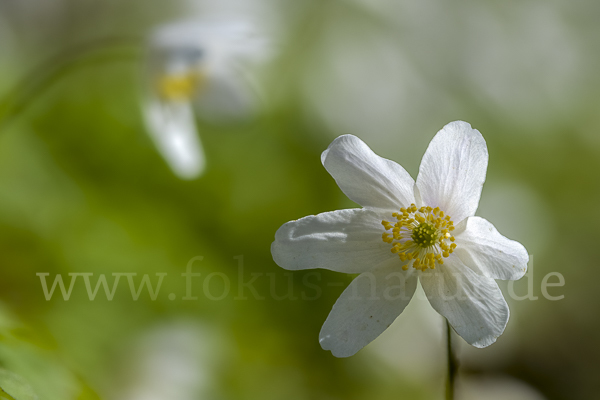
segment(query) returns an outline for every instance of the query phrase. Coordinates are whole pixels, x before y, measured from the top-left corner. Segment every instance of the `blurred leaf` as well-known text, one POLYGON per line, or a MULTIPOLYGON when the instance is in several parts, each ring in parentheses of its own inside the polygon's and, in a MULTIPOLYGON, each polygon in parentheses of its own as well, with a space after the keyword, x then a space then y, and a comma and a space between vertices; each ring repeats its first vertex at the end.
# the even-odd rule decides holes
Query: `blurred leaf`
POLYGON ((0 369, 0 399, 13 400, 38 400, 39 398, 29 383, 22 377, 4 369, 0 369))
POLYGON ((6 394, 11 396, 8 400, 94 400, 98 398, 92 390, 79 379, 46 344, 50 340, 44 338, 11 315, 10 311, 0 303, 0 363, 4 368, 0 370, 0 387, 6 394))

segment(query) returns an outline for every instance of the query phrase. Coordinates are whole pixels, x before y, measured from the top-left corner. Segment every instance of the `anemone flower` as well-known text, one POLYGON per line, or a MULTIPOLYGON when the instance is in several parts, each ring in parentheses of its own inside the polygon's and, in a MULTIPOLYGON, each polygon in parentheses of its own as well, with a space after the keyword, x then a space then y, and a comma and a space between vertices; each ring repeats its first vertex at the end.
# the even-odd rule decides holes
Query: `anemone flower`
POLYGON ((339 136, 322 154, 321 161, 341 189, 349 198, 363 207, 322 213, 286 223, 277 232, 271 249, 274 260, 281 267, 291 270, 322 268, 358 275, 337 300, 320 333, 320 345, 339 357, 351 356, 377 337, 399 316, 410 301, 419 281, 433 309, 442 315, 462 338, 474 347, 485 347, 493 343, 503 333, 509 317, 509 309, 495 279, 514 280, 525 275, 529 256, 523 245, 502 236, 490 222, 475 215, 485 179, 488 159, 486 143, 479 131, 472 129, 468 123, 457 121, 447 125, 433 138, 422 160, 416 182, 399 164, 376 155, 364 142, 352 135, 339 136))
POLYGON ((252 62, 264 59, 265 49, 263 41, 255 32, 249 21, 229 18, 194 21, 178 22, 161 27, 154 32, 149 41, 146 69, 146 79, 143 108, 147 129, 157 148, 176 175, 183 179, 193 179, 201 175, 205 167, 205 158, 195 121, 196 116, 217 123, 247 118, 256 111, 259 95, 251 73, 252 62))

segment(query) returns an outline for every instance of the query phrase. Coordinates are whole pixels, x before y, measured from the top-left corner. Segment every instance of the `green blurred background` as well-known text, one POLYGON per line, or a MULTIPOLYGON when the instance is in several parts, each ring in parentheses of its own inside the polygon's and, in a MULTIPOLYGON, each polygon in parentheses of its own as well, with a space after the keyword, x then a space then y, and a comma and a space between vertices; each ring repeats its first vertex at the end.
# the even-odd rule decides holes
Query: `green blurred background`
POLYGON ((79 0, 0 0, 0 266, 0 384, 5 398, 50 400, 337 399, 442 399, 445 369, 442 321, 425 300, 416 297, 394 325, 373 343, 350 359, 337 359, 319 347, 318 332, 336 299, 352 277, 327 271, 287 273, 272 262, 269 246, 279 225, 310 214, 356 206, 342 194, 320 163, 320 154, 336 136, 351 132, 366 141, 376 153, 399 162, 416 178, 420 159, 435 132, 452 120, 463 119, 482 132, 489 146, 490 164, 478 214, 491 220, 503 234, 524 244, 532 256, 530 275, 514 285, 514 292, 523 297, 530 285, 537 300, 510 300, 511 318, 504 335, 492 347, 475 350, 459 339, 460 363, 458 399, 596 399, 599 391, 600 327, 597 275, 600 216, 600 25, 600 3, 592 1, 292 0, 237 1, 79 0), (181 18, 222 12, 250 15, 270 29, 276 53, 260 75, 266 103, 253 120, 217 125, 197 120, 207 156, 208 169, 198 180, 177 180, 146 134, 140 110, 141 76, 145 37, 158 25, 181 18), (154 302, 145 290, 134 302, 123 277, 112 302, 101 291, 92 302, 79 279, 68 302, 57 294, 47 302, 37 273, 64 274, 79 272, 102 274, 125 273, 149 274, 154 285, 157 273, 168 273, 154 302), (564 275, 565 286, 548 288, 549 295, 565 297, 551 302, 541 292, 542 279, 551 271, 564 275), (186 264, 197 255, 204 258, 195 263, 194 300, 184 300, 186 264), (254 277, 254 291, 244 285, 254 277))

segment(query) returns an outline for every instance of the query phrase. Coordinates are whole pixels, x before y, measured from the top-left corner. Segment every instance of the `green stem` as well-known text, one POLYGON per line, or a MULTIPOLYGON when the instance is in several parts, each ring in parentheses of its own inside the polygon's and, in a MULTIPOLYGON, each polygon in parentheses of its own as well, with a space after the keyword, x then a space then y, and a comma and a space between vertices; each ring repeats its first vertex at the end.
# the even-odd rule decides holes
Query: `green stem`
POLYGON ((110 38, 104 38, 77 45, 62 51, 25 75, 15 86, 15 87, 0 100, 0 127, 4 127, 24 111, 36 98, 64 76, 79 67, 126 58, 139 57, 139 52, 131 53, 131 49, 139 49, 141 41, 136 39, 110 38), (118 47, 123 51, 123 44, 129 50, 126 54, 122 52, 110 54, 105 50, 113 50, 118 47))
POLYGON ((448 371, 446 385, 446 400, 454 400, 454 386, 456 375, 458 368, 458 361, 454 352, 452 344, 452 329, 447 319, 445 319, 446 325, 447 349, 447 367, 448 371))

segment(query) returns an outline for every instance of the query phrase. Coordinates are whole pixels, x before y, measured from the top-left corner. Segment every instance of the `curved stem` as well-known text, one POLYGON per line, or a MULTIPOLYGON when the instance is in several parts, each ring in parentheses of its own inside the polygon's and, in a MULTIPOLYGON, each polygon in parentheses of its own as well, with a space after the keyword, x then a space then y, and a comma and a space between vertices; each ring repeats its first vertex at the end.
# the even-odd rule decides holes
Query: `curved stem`
POLYGON ((454 352, 452 344, 452 329, 447 319, 445 319, 446 325, 447 349, 447 367, 448 371, 446 385, 446 400, 454 400, 454 387, 455 379, 458 368, 458 361, 454 352))
MULTIPOLYGON (((103 38, 80 44, 62 51, 55 56, 44 62, 24 76, 0 101, 0 127, 6 126, 10 120, 22 113, 33 101, 37 96, 46 90, 72 70, 82 66, 124 58, 123 54, 102 54, 103 51, 124 45, 139 47, 139 40, 135 39, 103 38)), ((131 58, 131 53, 127 53, 127 57, 131 58)))

